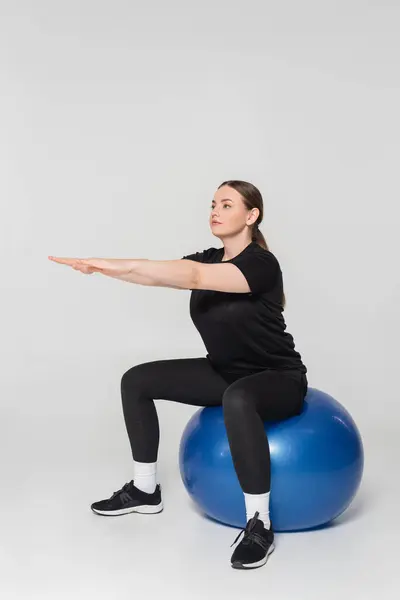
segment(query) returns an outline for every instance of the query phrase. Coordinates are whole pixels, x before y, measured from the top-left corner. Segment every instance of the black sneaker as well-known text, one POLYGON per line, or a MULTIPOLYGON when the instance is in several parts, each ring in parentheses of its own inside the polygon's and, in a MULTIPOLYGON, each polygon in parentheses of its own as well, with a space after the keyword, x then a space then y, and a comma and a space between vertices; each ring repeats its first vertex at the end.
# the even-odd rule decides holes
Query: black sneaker
POLYGON ((115 492, 110 498, 93 503, 91 508, 95 513, 108 516, 113 515, 122 515, 134 512, 144 513, 148 514, 162 512, 163 506, 161 495, 161 485, 157 484, 154 493, 147 493, 139 489, 134 485, 134 481, 132 480, 125 484, 121 489, 115 492))
POLYGON ((231 546, 235 544, 244 531, 244 536, 241 542, 235 549, 231 558, 231 567, 239 569, 255 568, 260 567, 266 563, 269 555, 275 550, 274 541, 274 532, 271 524, 270 529, 266 529, 262 520, 258 520, 259 512, 256 512, 254 516, 247 523, 246 528, 241 531, 231 546))

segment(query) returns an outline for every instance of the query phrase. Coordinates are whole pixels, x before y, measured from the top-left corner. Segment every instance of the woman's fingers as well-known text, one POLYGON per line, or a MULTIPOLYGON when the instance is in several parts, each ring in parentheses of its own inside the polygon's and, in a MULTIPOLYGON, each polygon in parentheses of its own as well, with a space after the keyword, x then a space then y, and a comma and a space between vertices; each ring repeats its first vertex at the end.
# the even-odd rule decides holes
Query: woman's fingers
POLYGON ((71 266, 76 263, 79 259, 67 258, 57 257, 49 256, 48 258, 53 261, 61 264, 65 264, 71 266))
POLYGON ((95 268, 98 266, 95 262, 95 259, 91 260, 90 259, 70 258, 59 257, 49 256, 48 258, 53 261, 58 263, 63 264, 74 267, 79 266, 85 266, 95 268))
POLYGON ((71 267, 75 270, 81 271, 86 274, 92 274, 95 272, 102 272, 106 267, 104 259, 86 259, 74 258, 60 257, 48 256, 49 259, 57 263, 66 265, 71 267))
POLYGON ((55 257, 49 256, 48 258, 53 261, 58 263, 67 265, 75 268, 77 266, 81 265, 90 266, 91 262, 84 259, 74 258, 55 257))

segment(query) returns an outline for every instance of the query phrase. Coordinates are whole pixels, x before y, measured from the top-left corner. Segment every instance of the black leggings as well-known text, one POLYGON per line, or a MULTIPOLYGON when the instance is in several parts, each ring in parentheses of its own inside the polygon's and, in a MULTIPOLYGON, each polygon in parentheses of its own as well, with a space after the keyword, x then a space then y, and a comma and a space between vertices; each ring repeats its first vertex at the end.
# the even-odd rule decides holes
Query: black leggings
POLYGON ((307 389, 307 376, 298 370, 267 370, 242 377, 230 384, 215 369, 206 357, 159 360, 137 365, 129 369, 123 376, 121 382, 121 392, 124 417, 134 460, 142 462, 156 462, 158 457, 159 435, 159 425, 154 399, 162 399, 195 406, 223 406, 224 420, 234 467, 243 492, 254 494, 270 492, 270 450, 263 424, 264 420, 282 420, 301 413, 307 389))

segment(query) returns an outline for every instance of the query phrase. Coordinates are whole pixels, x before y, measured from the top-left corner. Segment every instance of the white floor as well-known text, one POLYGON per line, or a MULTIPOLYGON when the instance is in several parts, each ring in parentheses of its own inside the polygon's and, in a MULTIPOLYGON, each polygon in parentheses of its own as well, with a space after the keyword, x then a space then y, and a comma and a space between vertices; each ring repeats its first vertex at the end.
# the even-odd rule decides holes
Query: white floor
MULTIPOLYGON (((132 477, 127 439, 116 408, 114 419, 63 416, 49 415, 46 421, 39 417, 4 413, 1 428, 2 460, 2 486, 0 510, 0 597, 6 599, 86 599, 142 598, 141 591, 151 598, 173 595, 177 598, 244 598, 253 597, 298 600, 325 600, 351 597, 389 599, 399 597, 400 581, 398 562, 399 542, 399 442, 389 431, 364 428, 365 462, 364 479, 358 495, 349 509, 329 528, 311 532, 276 534, 276 550, 262 568, 247 572, 232 569, 229 561, 233 548, 229 547, 240 530, 218 524, 199 515, 189 498, 180 479, 177 462, 178 440, 175 431, 162 425, 159 464, 159 477, 163 485, 164 511, 157 515, 129 515, 111 518, 95 515, 90 509, 91 502, 108 496, 132 477)), ((181 431, 192 407, 181 407, 176 427, 181 431)), ((164 405, 159 412, 173 411, 164 405)))

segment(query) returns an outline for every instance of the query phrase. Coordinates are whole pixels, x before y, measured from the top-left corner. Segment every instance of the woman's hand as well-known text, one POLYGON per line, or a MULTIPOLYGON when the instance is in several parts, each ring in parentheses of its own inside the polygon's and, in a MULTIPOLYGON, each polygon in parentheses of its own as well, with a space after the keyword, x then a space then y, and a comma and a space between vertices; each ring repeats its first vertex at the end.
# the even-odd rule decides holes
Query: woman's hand
POLYGON ((75 270, 80 271, 85 274, 91 274, 98 272, 113 277, 123 276, 129 274, 132 268, 132 261, 128 259, 114 259, 92 258, 85 259, 75 258, 65 258, 49 256, 49 259, 60 264, 64 264, 71 267, 75 270))

